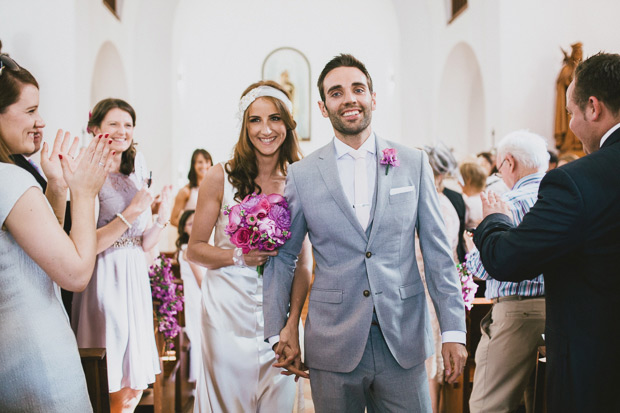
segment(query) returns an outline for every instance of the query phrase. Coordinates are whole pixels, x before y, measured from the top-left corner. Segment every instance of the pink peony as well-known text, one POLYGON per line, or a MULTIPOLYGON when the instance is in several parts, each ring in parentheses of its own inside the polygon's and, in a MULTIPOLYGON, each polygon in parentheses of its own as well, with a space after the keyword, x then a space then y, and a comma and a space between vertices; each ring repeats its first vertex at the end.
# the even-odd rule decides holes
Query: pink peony
POLYGON ((258 228, 260 232, 260 233, 265 234, 269 237, 273 237, 275 235, 276 229, 276 224, 273 220, 268 218, 263 218, 258 224, 258 228))

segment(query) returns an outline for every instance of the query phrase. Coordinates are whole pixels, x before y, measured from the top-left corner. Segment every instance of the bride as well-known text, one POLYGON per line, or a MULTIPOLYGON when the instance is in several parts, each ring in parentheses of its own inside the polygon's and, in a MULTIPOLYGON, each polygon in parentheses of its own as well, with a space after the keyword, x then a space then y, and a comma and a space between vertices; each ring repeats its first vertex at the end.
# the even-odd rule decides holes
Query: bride
MULTIPOLYGON (((276 363, 275 354, 263 336, 264 323, 262 310, 263 282, 256 269, 278 252, 253 250, 246 254, 232 244, 224 230, 229 221, 222 211, 225 205, 231 206, 253 192, 267 194, 283 194, 287 165, 301 159, 291 111, 292 105, 288 96, 281 86, 271 81, 262 81, 250 85, 243 94, 240 103, 241 131, 232 159, 209 170, 200 187, 193 229, 188 246, 188 259, 208 269, 201 287, 203 298, 202 325, 202 370, 197 382, 195 412, 292 412, 295 402, 296 385, 293 377, 279 373, 283 371, 271 366, 276 363), (214 230, 214 246, 208 243, 214 230)), ((312 261, 309 242, 306 240, 298 261, 293 285, 289 320, 281 335, 298 337, 300 315, 310 282, 312 261)))

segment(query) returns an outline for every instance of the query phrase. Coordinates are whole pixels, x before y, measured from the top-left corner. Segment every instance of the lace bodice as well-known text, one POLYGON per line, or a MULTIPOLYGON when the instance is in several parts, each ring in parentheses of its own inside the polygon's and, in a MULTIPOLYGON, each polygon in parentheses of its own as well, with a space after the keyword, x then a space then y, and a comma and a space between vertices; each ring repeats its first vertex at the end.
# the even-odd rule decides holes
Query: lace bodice
MULTIPOLYGON (((147 178, 146 167, 143 156, 138 152, 135 162, 135 172, 127 176, 121 173, 113 173, 109 174, 99 193, 99 215, 97 223, 97 228, 103 227, 115 218, 117 213, 121 212, 128 206, 147 178)), ((132 228, 127 230, 121 237, 137 237, 141 236, 145 229, 151 218, 151 212, 149 207, 132 223, 132 228)))

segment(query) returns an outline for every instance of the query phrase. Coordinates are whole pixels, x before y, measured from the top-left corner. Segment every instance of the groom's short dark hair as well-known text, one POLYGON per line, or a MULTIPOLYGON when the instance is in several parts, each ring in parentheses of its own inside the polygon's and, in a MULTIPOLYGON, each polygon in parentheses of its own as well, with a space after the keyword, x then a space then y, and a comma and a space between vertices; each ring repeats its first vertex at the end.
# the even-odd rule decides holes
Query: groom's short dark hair
POLYGON ((587 59, 578 65, 575 71, 574 89, 573 94, 575 103, 583 111, 591 95, 604 103, 614 116, 620 115, 620 55, 616 54, 609 54, 601 52, 587 59))
POLYGON ((366 76, 370 92, 373 93, 373 86, 371 77, 364 64, 359 60, 350 54, 340 54, 327 63, 319 76, 317 84, 322 102, 325 102, 325 94, 323 88, 324 79, 330 71, 339 67, 353 67, 357 68, 366 76))

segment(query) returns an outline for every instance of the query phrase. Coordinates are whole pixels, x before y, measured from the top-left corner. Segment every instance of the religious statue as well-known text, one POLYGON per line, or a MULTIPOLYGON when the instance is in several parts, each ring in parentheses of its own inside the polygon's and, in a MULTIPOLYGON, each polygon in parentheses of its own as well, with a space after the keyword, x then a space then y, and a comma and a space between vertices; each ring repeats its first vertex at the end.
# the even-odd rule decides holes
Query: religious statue
POLYGON ((557 148, 561 154, 568 153, 573 153, 584 156, 582 144, 569 128, 570 116, 567 112, 566 107, 566 91, 568 87, 573 79, 575 68, 581 61, 583 57, 582 43, 578 42, 571 45, 572 51, 570 55, 562 49, 564 56, 564 64, 558 76, 556 83, 556 106, 554 135, 557 148))
POLYGON ((295 117, 297 111, 296 96, 295 86, 290 79, 290 76, 288 70, 284 70, 280 75, 280 79, 278 83, 289 93, 293 107, 292 115, 295 117))

